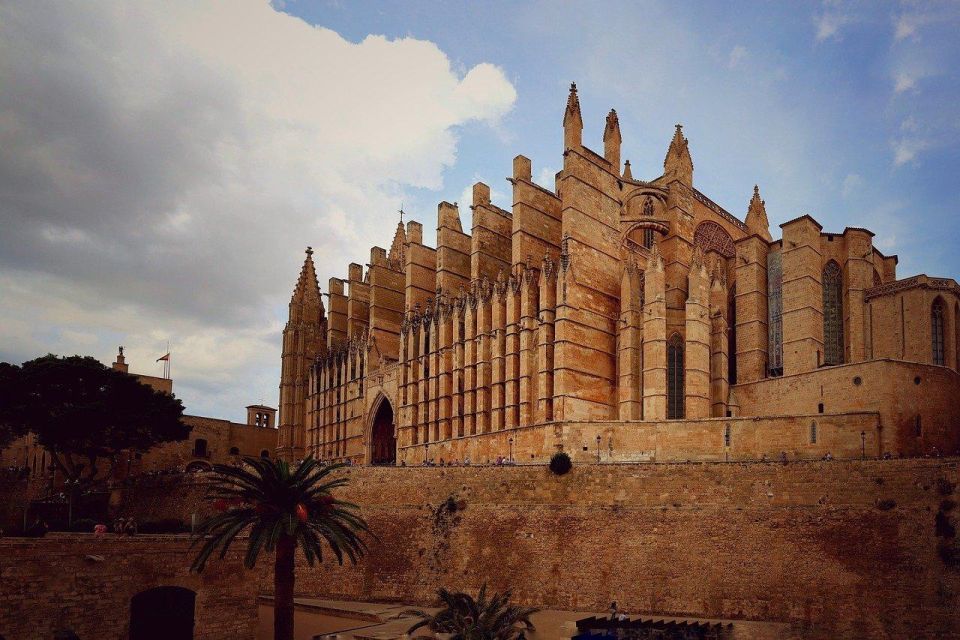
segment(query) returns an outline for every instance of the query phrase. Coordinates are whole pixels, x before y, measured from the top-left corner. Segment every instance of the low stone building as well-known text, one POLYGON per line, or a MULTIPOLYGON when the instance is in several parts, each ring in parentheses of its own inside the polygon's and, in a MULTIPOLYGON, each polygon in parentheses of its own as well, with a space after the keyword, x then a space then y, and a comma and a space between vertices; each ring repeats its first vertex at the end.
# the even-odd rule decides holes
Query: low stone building
POLYGON ((310 248, 296 285, 283 338, 279 455, 390 464, 440 460, 545 459, 561 448, 576 457, 615 460, 730 460, 780 456, 795 458, 911 455, 956 451, 960 443, 960 287, 955 280, 923 275, 897 279, 897 258, 875 248, 871 231, 854 227, 828 232, 809 214, 781 223, 781 238, 771 235, 764 201, 755 187, 742 221, 695 188, 689 144, 679 124, 666 152, 663 175, 646 180, 633 177, 629 161, 621 163, 621 134, 615 110, 606 117, 601 155, 582 144, 583 125, 576 87, 572 85, 563 118, 563 166, 550 190, 532 182, 531 160, 519 155, 512 161, 512 211, 493 205, 487 184, 474 185, 471 226, 464 230, 457 204, 439 203, 436 248, 425 245, 420 223, 399 224, 389 250, 373 246, 367 265, 350 264, 347 279, 330 278, 323 304, 310 248))
POLYGON ((231 549, 226 558, 211 562, 202 574, 190 573, 189 566, 196 552, 187 536, 110 536, 100 539, 90 534, 49 534, 43 538, 10 538, 0 540, 0 635, 12 639, 53 638, 59 632, 73 632, 78 638, 137 639, 163 637, 202 640, 254 640, 257 627, 257 581, 255 572, 244 569, 240 549, 231 549))
MULTIPOLYGON (((189 415, 184 415, 182 421, 192 427, 188 440, 161 444, 142 454, 132 451, 120 456, 114 468, 114 478, 121 478, 146 472, 174 471, 206 471, 212 469, 212 464, 229 464, 244 456, 273 457, 277 444, 276 409, 256 403, 247 407, 247 423, 238 423, 223 419, 189 415)), ((56 475, 51 467, 52 462, 46 450, 37 444, 33 435, 29 434, 12 443, 8 448, 0 451, 0 468, 19 468, 35 481, 56 484, 56 475)), ((173 382, 171 378, 132 374, 143 384, 168 394, 173 394, 173 382)), ((121 346, 116 359, 112 366, 115 370, 130 372, 121 346)))

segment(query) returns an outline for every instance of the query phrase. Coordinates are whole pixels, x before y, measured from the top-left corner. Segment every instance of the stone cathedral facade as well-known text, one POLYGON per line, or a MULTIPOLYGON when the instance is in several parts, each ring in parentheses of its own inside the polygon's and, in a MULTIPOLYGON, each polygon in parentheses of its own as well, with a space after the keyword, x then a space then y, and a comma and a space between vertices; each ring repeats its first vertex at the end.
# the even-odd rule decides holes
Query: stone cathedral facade
POLYGON ((647 180, 633 177, 629 161, 621 163, 621 134, 615 110, 605 120, 602 155, 582 145, 583 125, 576 87, 572 85, 563 117, 563 166, 552 190, 533 183, 531 161, 520 155, 513 160, 511 211, 492 204, 488 185, 474 185, 470 228, 464 228, 458 205, 440 202, 435 247, 426 245, 420 223, 399 224, 388 249, 372 247, 367 265, 349 264, 346 278, 331 278, 322 299, 310 248, 296 285, 283 338, 278 455, 291 459, 303 457, 381 464, 419 464, 425 461, 544 461, 560 449, 583 461, 753 460, 787 455, 789 459, 954 453, 960 445, 960 288, 955 280, 922 275, 897 279, 897 256, 886 256, 873 245, 873 232, 857 227, 828 233, 808 214, 780 224, 780 238, 772 236, 764 203, 756 186, 742 221, 696 189, 689 143, 678 124, 666 153, 663 175, 647 180))

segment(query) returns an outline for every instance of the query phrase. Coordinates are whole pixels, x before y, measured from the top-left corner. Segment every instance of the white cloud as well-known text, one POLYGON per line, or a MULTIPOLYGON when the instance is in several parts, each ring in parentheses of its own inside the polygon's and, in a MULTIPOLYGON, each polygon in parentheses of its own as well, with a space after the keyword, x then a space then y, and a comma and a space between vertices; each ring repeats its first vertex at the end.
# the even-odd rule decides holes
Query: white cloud
POLYGON ((924 138, 911 136, 905 136, 893 141, 892 145, 894 153, 894 165, 899 166, 915 161, 919 153, 930 148, 930 142, 924 138))
POLYGON ((845 198, 849 197, 858 191, 863 184, 863 178, 858 174, 852 173, 847 175, 846 175, 842 182, 841 189, 841 195, 845 198))
POLYGON ((544 166, 539 171, 534 179, 535 183, 551 192, 555 191, 556 185, 556 170, 548 166, 544 166))
POLYGON ((313 244, 322 282, 367 254, 370 244, 388 244, 392 234, 383 230, 408 188, 440 189, 445 170, 456 161, 458 127, 475 125, 496 129, 517 98, 515 90, 500 68, 486 62, 460 71, 432 41, 371 35, 354 44, 332 31, 279 12, 266 1, 125 3, 119 2, 38 4, 25 0, 0 7, 0 225, 0 297, 4 302, 0 359, 31 357, 47 351, 85 351, 109 362, 121 341, 134 361, 149 366, 168 337, 175 347, 175 381, 190 410, 231 411, 240 418, 243 401, 276 401, 279 323, 297 275, 304 245, 313 244), (70 336, 98 335, 96 347, 70 336), (23 290, 41 286, 43 294, 27 296, 23 290))
POLYGON ((831 39, 840 39, 841 35, 841 29, 854 21, 853 17, 841 12, 828 10, 818 15, 814 16, 815 38, 817 42, 822 42, 831 39))
POLYGON ((748 54, 747 48, 742 45, 736 45, 731 50, 728 57, 728 67, 732 69, 736 67, 748 54))
POLYGON ((894 40, 897 42, 910 38, 918 38, 921 27, 932 22, 932 17, 926 14, 914 13, 904 13, 893 17, 894 31, 894 40))

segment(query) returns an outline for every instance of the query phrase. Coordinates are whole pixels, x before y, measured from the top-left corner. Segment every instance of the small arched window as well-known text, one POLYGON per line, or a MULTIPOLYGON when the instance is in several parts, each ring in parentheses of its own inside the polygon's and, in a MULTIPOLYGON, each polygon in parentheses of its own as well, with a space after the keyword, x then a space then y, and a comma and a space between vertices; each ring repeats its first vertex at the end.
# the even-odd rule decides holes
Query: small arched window
POLYGON ((667 408, 667 419, 682 419, 685 413, 684 400, 685 389, 684 382, 684 346, 682 337, 675 332, 668 341, 667 384, 668 389, 667 408))
POLYGON ((262 450, 260 453, 260 457, 265 459, 270 457, 269 452, 268 450, 262 450))
POLYGON ((945 305, 942 298, 937 297, 932 306, 931 311, 931 331, 933 364, 943 366, 945 363, 945 305))
POLYGON ((196 457, 206 457, 208 452, 207 451, 207 442, 204 438, 199 438, 195 440, 194 445, 193 455, 196 457))
POLYGON ((229 455, 236 456, 240 454, 239 448, 237 447, 231 447, 229 451, 229 455))
POLYGON ((817 439, 818 435, 817 430, 817 422, 813 421, 810 426, 810 444, 817 444, 817 439))
POLYGON ((824 267, 822 273, 823 306, 824 361, 824 365, 835 365, 844 363, 844 344, 842 298, 842 270, 837 262, 830 260, 824 267))

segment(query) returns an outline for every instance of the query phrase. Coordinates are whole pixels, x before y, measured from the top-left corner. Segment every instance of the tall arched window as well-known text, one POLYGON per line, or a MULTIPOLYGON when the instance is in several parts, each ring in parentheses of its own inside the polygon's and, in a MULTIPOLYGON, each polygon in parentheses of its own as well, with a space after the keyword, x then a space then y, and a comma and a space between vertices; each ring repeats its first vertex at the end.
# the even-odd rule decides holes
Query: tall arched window
POLYGON ((667 356, 668 360, 667 365, 667 419, 680 419, 684 417, 684 345, 682 337, 676 333, 671 336, 668 342, 667 356))
POLYGON ((937 297, 932 306, 931 313, 931 328, 932 348, 933 364, 943 366, 945 363, 945 305, 942 298, 937 297))
POLYGON ((783 376, 782 293, 782 269, 781 252, 769 252, 767 260, 768 300, 768 376, 783 376))
POLYGON ((842 270, 837 262, 830 260, 824 267, 822 273, 823 305, 824 365, 835 365, 844 363, 844 345, 842 299, 842 270))

